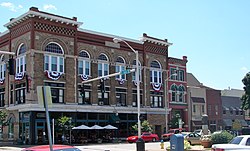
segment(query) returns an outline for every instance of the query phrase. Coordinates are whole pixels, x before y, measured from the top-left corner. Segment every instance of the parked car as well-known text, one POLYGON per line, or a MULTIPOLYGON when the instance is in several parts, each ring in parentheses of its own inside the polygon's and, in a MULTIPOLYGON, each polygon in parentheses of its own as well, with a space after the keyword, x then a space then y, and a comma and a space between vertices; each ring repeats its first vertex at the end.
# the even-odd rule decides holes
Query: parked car
POLYGON ((211 150, 214 151, 224 151, 241 150, 250 150, 250 135, 239 135, 241 136, 237 136, 231 140, 228 144, 216 144, 212 145, 212 146, 211 150))
MULTIPOLYGON (((146 142, 150 142, 153 141, 151 142, 159 141, 159 138, 157 134, 155 134, 147 132, 143 132, 141 136, 142 139, 146 142)), ((132 143, 134 143, 138 140, 138 136, 130 136, 127 138, 127 142, 132 143)))
POLYGON ((202 136, 194 132, 193 132, 191 133, 190 133, 185 136, 184 135, 184 139, 186 139, 190 144, 191 145, 200 145, 201 143, 200 139, 201 137, 202 136))
MULTIPOLYGON (((196 133, 200 135, 203 135, 202 129, 198 129, 194 131, 196 133)), ((208 135, 211 135, 211 132, 208 128, 208 135)))
MULTIPOLYGON (((52 148, 53 146, 53 151, 81 151, 81 150, 73 146, 67 145, 53 145, 52 148)), ((22 150, 23 151, 49 151, 50 149, 50 145, 39 145, 37 146, 29 147, 22 150)))
POLYGON ((185 132, 185 129, 181 128, 175 128, 177 129, 173 129, 167 130, 169 131, 165 134, 161 134, 163 135, 161 137, 163 141, 167 141, 171 139, 170 138, 173 134, 177 134, 183 132, 185 132))

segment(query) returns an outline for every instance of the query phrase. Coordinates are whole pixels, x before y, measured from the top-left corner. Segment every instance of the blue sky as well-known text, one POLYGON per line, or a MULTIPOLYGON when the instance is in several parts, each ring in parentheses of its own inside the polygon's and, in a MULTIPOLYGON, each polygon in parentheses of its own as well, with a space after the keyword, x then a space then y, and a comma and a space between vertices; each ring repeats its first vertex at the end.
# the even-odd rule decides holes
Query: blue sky
POLYGON ((41 10, 71 18, 76 16, 79 22, 83 22, 82 28, 104 33, 111 34, 134 39, 139 39, 144 32, 151 36, 162 39, 167 39, 173 44, 169 49, 169 56, 179 58, 188 56, 187 71, 193 74, 200 82, 209 87, 221 90, 231 88, 238 89, 242 89, 243 85, 241 81, 249 70, 250 68, 249 58, 250 54, 249 48, 250 40, 250 0, 154 0, 83 0, 66 1, 58 0, 40 0, 24 1, 16 0, 8 1, 0 0, 0 12, 1 16, 0 25, 0 32, 6 31, 4 24, 8 23, 10 18, 15 18, 28 11, 31 6, 37 7, 41 10))

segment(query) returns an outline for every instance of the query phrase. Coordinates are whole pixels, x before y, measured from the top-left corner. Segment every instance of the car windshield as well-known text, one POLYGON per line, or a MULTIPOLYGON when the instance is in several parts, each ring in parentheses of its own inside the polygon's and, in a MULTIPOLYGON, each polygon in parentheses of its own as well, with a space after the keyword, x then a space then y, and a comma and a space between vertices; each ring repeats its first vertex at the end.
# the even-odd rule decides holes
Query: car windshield
POLYGON ((236 137, 230 141, 229 144, 239 144, 243 138, 244 137, 236 137))

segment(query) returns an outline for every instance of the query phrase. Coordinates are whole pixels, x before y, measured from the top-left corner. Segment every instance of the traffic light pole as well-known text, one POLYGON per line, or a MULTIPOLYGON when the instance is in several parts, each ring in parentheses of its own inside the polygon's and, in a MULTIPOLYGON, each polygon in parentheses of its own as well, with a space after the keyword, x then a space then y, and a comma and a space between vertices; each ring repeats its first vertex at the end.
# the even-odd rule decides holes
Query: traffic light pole
POLYGON ((119 72, 111 74, 104 76, 99 77, 84 81, 82 81, 83 84, 98 80, 103 79, 109 79, 107 78, 119 75, 126 74, 133 72, 135 72, 135 69, 130 69, 132 70, 126 70, 119 72))

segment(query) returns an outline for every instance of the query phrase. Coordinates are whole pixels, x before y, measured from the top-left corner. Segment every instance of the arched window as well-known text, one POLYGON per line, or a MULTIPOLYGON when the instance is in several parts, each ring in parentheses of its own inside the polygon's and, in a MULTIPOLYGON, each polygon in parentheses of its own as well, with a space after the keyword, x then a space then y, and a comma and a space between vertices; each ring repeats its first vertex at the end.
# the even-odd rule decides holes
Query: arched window
POLYGON ((18 73, 22 73, 26 72, 26 54, 25 56, 26 51, 26 47, 24 43, 20 44, 17 51, 16 66, 16 71, 17 75, 18 73))
POLYGON ((0 79, 3 80, 5 79, 6 69, 6 63, 4 61, 4 55, 1 55, 0 62, 0 79))
POLYGON ((159 62, 157 61, 152 61, 150 65, 150 82, 153 83, 162 83, 162 75, 161 66, 159 62))
POLYGON ((44 70, 47 71, 52 71, 62 73, 64 73, 64 57, 62 56, 64 53, 63 49, 62 48, 59 44, 55 43, 50 43, 45 47, 45 51, 49 53, 47 53, 45 54, 44 59, 44 70))
MULTIPOLYGON (((115 72, 120 72, 127 69, 126 68, 126 67, 124 58, 120 57, 118 57, 116 61, 115 72)), ((122 75, 118 75, 117 74, 116 79, 121 79, 125 80, 126 79, 126 75, 124 74, 122 75)))
MULTIPOLYGON (((141 81, 141 74, 142 76, 141 71, 142 71, 141 68, 141 64, 139 61, 138 65, 139 63, 139 81, 141 81)), ((135 81, 136 79, 136 72, 133 72, 132 75, 132 80, 135 81)), ((132 67, 137 70, 136 67, 136 60, 133 60, 133 66, 132 67)))
POLYGON ((185 99, 184 95, 185 89, 183 85, 179 86, 179 102, 185 102, 185 100, 183 99, 185 99))
POLYGON ((171 87, 171 92, 172 90, 171 96, 172 94, 171 99, 172 97, 171 101, 174 102, 177 100, 177 92, 178 88, 177 85, 173 84, 171 87))
POLYGON ((88 52, 83 50, 83 52, 82 50, 79 54, 78 67, 78 74, 81 75, 85 75, 90 76, 91 67, 90 64, 90 57, 88 53, 88 52))
POLYGON ((109 74, 109 62, 108 58, 105 54, 101 54, 98 58, 98 76, 104 76, 109 74))

